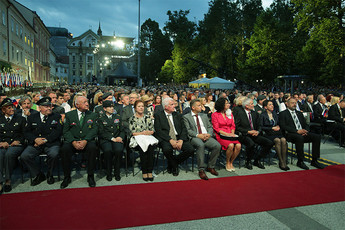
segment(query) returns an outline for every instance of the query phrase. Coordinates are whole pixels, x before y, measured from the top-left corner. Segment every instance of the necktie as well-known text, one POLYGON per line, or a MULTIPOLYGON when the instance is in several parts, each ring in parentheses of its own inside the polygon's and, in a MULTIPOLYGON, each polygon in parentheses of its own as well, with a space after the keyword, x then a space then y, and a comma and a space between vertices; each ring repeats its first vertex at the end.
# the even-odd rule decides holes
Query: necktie
POLYGON ((9 118, 6 119, 8 123, 12 120, 9 118))
POLYGON ((292 115, 293 119, 296 127, 298 131, 299 130, 302 129, 301 125, 296 115, 296 112, 294 111, 293 110, 292 115))
POLYGON ((46 122, 48 118, 48 116, 46 114, 43 118, 43 123, 47 123, 46 122))
POLYGON ((83 113, 81 113, 80 120, 80 126, 82 126, 85 114, 83 113))
POLYGON ((251 113, 252 112, 248 112, 249 120, 250 126, 252 130, 254 130, 252 122, 251 113))
POLYGON ((169 132, 169 136, 174 140, 178 139, 176 137, 176 136, 173 125, 170 119, 170 115, 171 117, 170 113, 168 116, 167 114, 168 118, 167 116, 170 129, 169 132))
POLYGON ((343 116, 341 108, 339 108, 340 116, 342 119, 343 117, 343 116))
POLYGON ((199 119, 197 114, 195 115, 196 119, 196 121, 199 135, 200 134, 202 134, 202 132, 199 119))

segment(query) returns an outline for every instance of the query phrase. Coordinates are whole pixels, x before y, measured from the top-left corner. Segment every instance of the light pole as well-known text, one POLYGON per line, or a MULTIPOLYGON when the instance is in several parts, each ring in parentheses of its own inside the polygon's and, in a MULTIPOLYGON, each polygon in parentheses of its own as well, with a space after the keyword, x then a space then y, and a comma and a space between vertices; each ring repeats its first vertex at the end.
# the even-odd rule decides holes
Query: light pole
POLYGON ((140 0, 138 0, 138 29, 138 66, 137 64, 138 68, 137 73, 138 74, 137 78, 137 82, 139 87, 142 87, 142 82, 140 76, 140 56, 141 38, 140 33, 141 35, 140 27, 141 29, 140 22, 140 0))

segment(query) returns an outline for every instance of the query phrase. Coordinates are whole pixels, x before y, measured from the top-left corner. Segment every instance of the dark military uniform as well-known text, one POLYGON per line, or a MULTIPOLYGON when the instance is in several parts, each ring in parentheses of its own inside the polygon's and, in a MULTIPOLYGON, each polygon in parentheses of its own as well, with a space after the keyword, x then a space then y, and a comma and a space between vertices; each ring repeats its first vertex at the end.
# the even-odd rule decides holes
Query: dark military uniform
POLYGON ((0 183, 2 183, 4 178, 2 172, 5 176, 5 180, 10 180, 14 167, 19 155, 21 154, 24 149, 24 131, 26 120, 21 116, 15 114, 11 116, 10 121, 7 120, 4 114, 0 114, 0 142, 6 142, 10 145, 15 141, 19 141, 21 145, 17 146, 11 146, 7 148, 0 148, 0 183))
POLYGON ((57 105, 53 105, 53 111, 52 109, 53 112, 61 115, 61 114, 65 114, 65 110, 64 107, 57 105))
POLYGON ((88 174, 93 176, 95 167, 96 157, 98 154, 98 149, 95 140, 97 136, 98 131, 97 118, 97 114, 89 111, 85 112, 82 124, 81 124, 77 113, 82 113, 78 110, 74 110, 66 113, 65 122, 63 129, 64 143, 61 149, 61 153, 63 165, 64 174, 65 178, 70 178, 71 171, 71 167, 72 155, 77 151, 72 144, 73 141, 77 141, 86 140, 87 142, 85 147, 81 152, 86 155, 85 157, 88 161, 87 170, 88 174))
POLYGON ((123 130, 123 126, 121 124, 121 116, 118 114, 113 114, 109 117, 104 113, 100 117, 98 121, 99 125, 99 134, 101 147, 103 151, 106 165, 106 169, 107 177, 111 178, 113 161, 114 163, 114 171, 115 177, 118 181, 120 177, 120 160, 122 155, 123 149, 123 143, 117 142, 113 142, 111 138, 121 137, 124 141, 125 135, 123 130))
POLYGON ((52 175, 53 169, 57 158, 59 153, 62 131, 61 114, 52 113, 47 116, 46 120, 44 119, 44 115, 40 113, 36 113, 29 116, 27 120, 27 125, 25 129, 25 137, 28 141, 28 145, 22 153, 21 158, 28 168, 32 176, 36 176, 40 173, 40 169, 35 160, 35 157, 40 154, 43 153, 47 154, 48 177, 52 175), (46 138, 46 143, 42 145, 38 146, 34 146, 36 138, 46 138))

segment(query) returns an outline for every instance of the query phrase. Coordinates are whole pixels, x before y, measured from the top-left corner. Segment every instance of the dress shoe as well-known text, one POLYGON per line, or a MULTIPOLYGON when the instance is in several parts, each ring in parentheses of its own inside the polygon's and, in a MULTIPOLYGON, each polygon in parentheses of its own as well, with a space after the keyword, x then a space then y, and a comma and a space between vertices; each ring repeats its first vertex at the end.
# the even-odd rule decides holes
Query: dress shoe
POLYGON ((208 180, 208 178, 204 170, 200 170, 199 173, 199 177, 204 180, 208 180))
POLYGON ((89 187, 95 187, 96 185, 96 183, 94 179, 94 175, 88 175, 87 182, 88 180, 89 187))
POLYGON ((172 170, 172 175, 174 176, 178 176, 179 175, 179 171, 178 168, 176 168, 172 170))
POLYGON ((116 181, 120 181, 121 179, 120 175, 115 175, 115 179, 116 181))
POLYGON ((143 176, 143 180, 147 182, 148 180, 147 176, 145 179, 143 176))
POLYGON ((217 171, 213 168, 208 168, 205 170, 209 172, 213 175, 218 176, 219 175, 217 171))
POLYGON ((55 181, 53 176, 52 175, 51 176, 49 172, 47 175, 47 183, 50 184, 54 184, 55 181))
POLYGON ((154 181, 154 178, 152 177, 148 177, 148 181, 154 181))
POLYGON ((284 171, 286 171, 290 169, 286 166, 284 167, 280 165, 279 164, 279 168, 284 171))
POLYGON ((245 166, 247 169, 252 170, 253 169, 251 161, 246 161, 245 166))
POLYGON ((167 171, 170 175, 172 173, 172 169, 169 167, 168 166, 167 171))
POLYGON ((112 176, 111 175, 107 175, 106 178, 107 181, 112 181, 112 176))
POLYGON ((311 161, 311 165, 319 169, 324 169, 324 166, 320 164, 316 159, 315 161, 311 161))
POLYGON ((36 177, 35 177, 31 183, 31 186, 35 186, 39 184, 45 180, 46 179, 45 175, 41 172, 40 171, 36 177))
POLYGON ((258 160, 255 160, 253 163, 254 166, 256 166, 261 169, 265 169, 264 165, 258 160))
POLYGON ((60 186, 61 189, 63 189, 67 187, 71 182, 71 177, 65 177, 63 181, 60 186))
POLYGON ((302 169, 307 170, 309 170, 309 166, 308 168, 303 161, 299 161, 301 162, 297 162, 297 166, 302 169))
POLYGON ((6 192, 6 193, 11 191, 12 189, 12 188, 11 184, 7 185, 9 184, 5 184, 3 187, 4 192, 6 192))

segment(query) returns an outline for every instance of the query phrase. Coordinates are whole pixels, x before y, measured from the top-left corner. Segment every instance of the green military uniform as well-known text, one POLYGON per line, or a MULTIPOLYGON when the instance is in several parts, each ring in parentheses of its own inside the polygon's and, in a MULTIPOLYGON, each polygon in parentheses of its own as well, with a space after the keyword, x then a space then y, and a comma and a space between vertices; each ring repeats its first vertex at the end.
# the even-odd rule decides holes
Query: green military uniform
MULTIPOLYGON (((100 144, 104 154, 104 158, 106 167, 107 180, 111 181, 112 175, 112 168, 114 163, 114 172, 116 180, 120 180, 120 161, 122 154, 124 145, 120 142, 113 142, 113 138, 121 137, 123 141, 125 137, 124 129, 121 123, 121 118, 120 114, 113 114, 109 116, 104 112, 98 120, 100 144)), ((103 107, 112 107, 113 103, 109 101, 105 101, 103 107)))
POLYGON ((95 167, 96 157, 99 151, 95 142, 95 137, 96 139, 98 133, 97 114, 89 111, 85 111, 83 119, 81 114, 79 119, 78 113, 81 113, 79 110, 74 110, 66 113, 65 121, 63 129, 63 136, 65 141, 61 149, 61 153, 65 178, 70 178, 71 171, 71 167, 72 155, 77 151, 72 144, 73 141, 77 141, 86 140, 87 142, 85 148, 81 151, 85 156, 88 161, 87 167, 87 171, 89 176, 93 176, 95 167))

